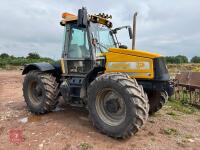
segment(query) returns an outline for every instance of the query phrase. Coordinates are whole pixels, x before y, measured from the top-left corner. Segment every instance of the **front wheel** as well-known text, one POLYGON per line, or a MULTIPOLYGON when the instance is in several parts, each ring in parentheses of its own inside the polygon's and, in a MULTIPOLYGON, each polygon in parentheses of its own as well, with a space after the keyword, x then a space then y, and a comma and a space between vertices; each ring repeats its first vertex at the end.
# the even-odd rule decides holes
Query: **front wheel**
POLYGON ((102 75, 93 81, 89 87, 88 92, 88 107, 90 114, 91 119, 95 127, 97 127, 100 131, 109 136, 116 138, 126 138, 137 132, 143 125, 147 119, 149 110, 148 99, 141 86, 138 85, 136 80, 130 78, 125 75, 118 73, 111 73, 102 75))

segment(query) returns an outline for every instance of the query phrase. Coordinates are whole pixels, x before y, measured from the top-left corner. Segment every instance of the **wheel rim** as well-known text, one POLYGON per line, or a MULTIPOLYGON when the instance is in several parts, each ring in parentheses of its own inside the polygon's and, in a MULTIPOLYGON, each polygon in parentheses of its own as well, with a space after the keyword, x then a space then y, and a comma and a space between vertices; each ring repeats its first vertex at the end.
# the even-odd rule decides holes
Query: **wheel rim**
POLYGON ((105 88, 107 89, 104 89, 99 92, 98 92, 95 103, 96 108, 97 112, 98 113, 100 118, 107 124, 111 126, 115 126, 119 125, 125 120, 126 116, 126 106, 124 101, 122 97, 119 93, 114 90, 110 88, 105 88))
POLYGON ((43 91, 41 85, 41 84, 36 81, 32 81, 29 83, 28 90, 28 95, 30 100, 33 104, 37 104, 36 105, 41 103, 43 95, 43 91))

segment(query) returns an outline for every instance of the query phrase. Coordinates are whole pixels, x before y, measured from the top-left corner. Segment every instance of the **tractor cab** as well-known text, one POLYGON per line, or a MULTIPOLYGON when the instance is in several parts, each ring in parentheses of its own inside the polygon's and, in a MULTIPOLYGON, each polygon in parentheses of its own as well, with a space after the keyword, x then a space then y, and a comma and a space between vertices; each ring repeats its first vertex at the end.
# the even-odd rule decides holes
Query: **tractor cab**
POLYGON ((100 65, 105 65, 104 62, 105 57, 103 57, 104 53, 108 52, 109 48, 128 48, 120 44, 117 39, 117 31, 123 28, 128 28, 130 37, 132 37, 131 32, 132 34, 131 28, 128 26, 123 27, 114 29, 112 29, 112 23, 108 19, 113 17, 108 15, 103 14, 93 15, 88 15, 86 10, 87 9, 83 8, 78 11, 78 16, 68 13, 63 13, 62 18, 64 19, 60 23, 65 29, 64 50, 63 50, 61 62, 62 66, 62 72, 65 74, 74 74, 79 73, 86 74, 93 68, 100 65))

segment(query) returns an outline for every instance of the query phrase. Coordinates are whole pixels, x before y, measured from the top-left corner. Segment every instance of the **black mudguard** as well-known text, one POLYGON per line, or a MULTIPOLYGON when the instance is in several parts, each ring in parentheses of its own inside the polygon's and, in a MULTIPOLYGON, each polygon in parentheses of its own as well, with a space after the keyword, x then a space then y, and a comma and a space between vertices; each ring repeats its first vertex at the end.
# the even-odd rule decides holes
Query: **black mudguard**
POLYGON ((167 92, 169 97, 173 95, 174 93, 174 85, 172 81, 171 80, 167 81, 163 81, 149 80, 138 80, 138 83, 143 86, 144 90, 147 92, 147 91, 149 92, 156 91, 160 92, 161 91, 165 91, 167 92))
POLYGON ((41 72, 54 71, 56 70, 56 67, 51 64, 43 62, 44 63, 36 63, 28 64, 24 66, 24 71, 23 69, 22 75, 27 74, 29 71, 34 70, 40 70, 41 72))
POLYGON ((175 90, 175 86, 173 81, 171 79, 167 84, 167 88, 166 86, 167 92, 170 98, 173 94, 174 96, 175 90))

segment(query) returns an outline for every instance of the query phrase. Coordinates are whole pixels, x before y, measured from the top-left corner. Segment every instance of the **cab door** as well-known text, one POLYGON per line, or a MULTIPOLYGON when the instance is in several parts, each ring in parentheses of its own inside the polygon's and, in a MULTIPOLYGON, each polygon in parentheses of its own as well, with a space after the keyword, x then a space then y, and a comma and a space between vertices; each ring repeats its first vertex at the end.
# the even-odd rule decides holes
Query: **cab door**
POLYGON ((70 24, 66 26, 66 33, 64 49, 63 56, 63 61, 64 73, 69 75, 78 74, 83 74, 83 75, 88 73, 92 67, 93 62, 92 55, 91 45, 89 39, 88 32, 87 28, 83 28, 77 27, 77 24, 70 24))

